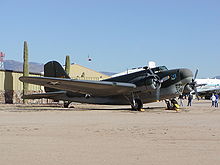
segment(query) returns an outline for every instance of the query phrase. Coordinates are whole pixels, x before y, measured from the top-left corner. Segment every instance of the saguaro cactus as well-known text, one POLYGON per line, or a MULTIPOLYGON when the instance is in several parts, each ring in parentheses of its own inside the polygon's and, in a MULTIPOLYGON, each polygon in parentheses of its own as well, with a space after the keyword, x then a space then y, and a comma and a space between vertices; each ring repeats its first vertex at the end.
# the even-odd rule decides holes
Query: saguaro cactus
POLYGON ((70 71, 70 56, 66 56, 65 65, 65 70, 68 75, 69 75, 70 71))
MULTIPOLYGON (((23 76, 28 76, 29 74, 28 58, 28 50, 27 41, 24 41, 24 45, 23 56, 23 76)), ((27 94, 28 92, 28 83, 23 83, 23 95, 27 94)), ((27 103, 27 99, 26 101, 24 98, 23 103, 27 103)))

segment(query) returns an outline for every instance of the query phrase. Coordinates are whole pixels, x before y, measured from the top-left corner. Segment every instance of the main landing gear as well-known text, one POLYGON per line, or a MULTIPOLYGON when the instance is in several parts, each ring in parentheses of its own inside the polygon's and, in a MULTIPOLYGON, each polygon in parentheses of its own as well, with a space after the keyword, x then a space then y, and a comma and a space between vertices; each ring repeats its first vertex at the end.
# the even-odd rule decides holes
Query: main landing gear
POLYGON ((167 110, 174 110, 179 111, 179 107, 180 107, 178 103, 175 99, 170 99, 172 100, 165 100, 165 102, 167 105, 167 110))
POLYGON ((141 108, 143 108, 143 104, 141 99, 139 97, 137 93, 131 93, 131 95, 130 96, 126 96, 127 100, 130 102, 132 110, 140 111, 144 110, 141 108))
POLYGON ((136 98, 137 99, 133 99, 133 104, 132 102, 131 106, 133 110, 141 111, 143 107, 143 104, 141 100, 136 98))
POLYGON ((64 108, 68 108, 71 102, 69 101, 64 101, 64 108))

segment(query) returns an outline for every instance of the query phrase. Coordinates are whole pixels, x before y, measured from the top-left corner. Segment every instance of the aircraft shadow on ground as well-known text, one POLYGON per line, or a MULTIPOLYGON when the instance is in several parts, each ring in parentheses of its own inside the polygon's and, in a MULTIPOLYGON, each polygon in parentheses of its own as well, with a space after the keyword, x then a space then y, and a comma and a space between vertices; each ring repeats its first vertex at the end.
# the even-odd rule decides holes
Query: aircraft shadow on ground
MULTIPOLYGON (((130 109, 132 108, 122 108, 118 107, 112 108, 105 108, 101 107, 103 108, 99 107, 101 108, 79 108, 81 111, 81 109, 84 110, 90 110, 105 111, 107 110, 112 111, 127 111, 138 112, 135 110, 130 109)), ((151 111, 152 109, 152 111, 156 110, 160 110, 160 111, 165 109, 165 107, 145 107, 147 108, 142 108, 146 111, 151 111)))
MULTIPOLYGON (((11 111, 94 111, 124 111, 135 112, 139 112, 135 110, 130 109, 132 108, 114 107, 111 108, 105 107, 90 108, 86 107, 78 107, 73 105, 68 108, 63 108, 62 106, 58 105, 28 105, 24 106, 22 105, 18 105, 15 107, 17 108, 11 111)), ((165 107, 145 107, 143 108, 145 112, 162 112, 167 108, 165 107)), ((175 112, 177 111, 170 110, 166 110, 166 112, 175 112)))
POLYGON ((73 107, 67 108, 65 108, 59 105, 27 105, 23 106, 21 105, 17 105, 16 108, 15 112, 16 111, 73 111, 74 109, 73 107))

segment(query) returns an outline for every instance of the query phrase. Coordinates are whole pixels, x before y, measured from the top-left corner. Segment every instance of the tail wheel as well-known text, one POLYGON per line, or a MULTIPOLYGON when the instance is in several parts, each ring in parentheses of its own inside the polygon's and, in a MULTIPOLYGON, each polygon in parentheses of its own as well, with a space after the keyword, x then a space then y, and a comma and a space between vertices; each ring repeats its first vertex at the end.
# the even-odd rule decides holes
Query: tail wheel
POLYGON ((143 108, 143 104, 141 100, 139 99, 134 99, 134 104, 132 105, 131 106, 133 110, 135 110, 139 111, 143 108))

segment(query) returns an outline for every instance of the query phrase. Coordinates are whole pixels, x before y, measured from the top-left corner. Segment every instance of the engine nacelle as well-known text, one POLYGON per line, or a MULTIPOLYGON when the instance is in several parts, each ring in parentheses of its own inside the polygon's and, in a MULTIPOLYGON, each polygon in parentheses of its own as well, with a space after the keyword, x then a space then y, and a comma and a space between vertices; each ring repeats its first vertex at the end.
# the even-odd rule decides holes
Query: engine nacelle
POLYGON ((151 76, 145 77, 147 76, 141 76, 143 77, 138 77, 132 80, 131 83, 134 83, 137 87, 141 87, 145 86, 147 90, 155 90, 161 87, 161 84, 159 78, 155 76, 151 76))
POLYGON ((186 85, 185 86, 183 92, 185 94, 187 94, 191 92, 192 91, 193 91, 192 87, 188 84, 186 85))
POLYGON ((161 87, 161 84, 158 78, 156 77, 150 77, 152 78, 147 78, 145 82, 145 83, 147 90, 155 90, 161 87))

